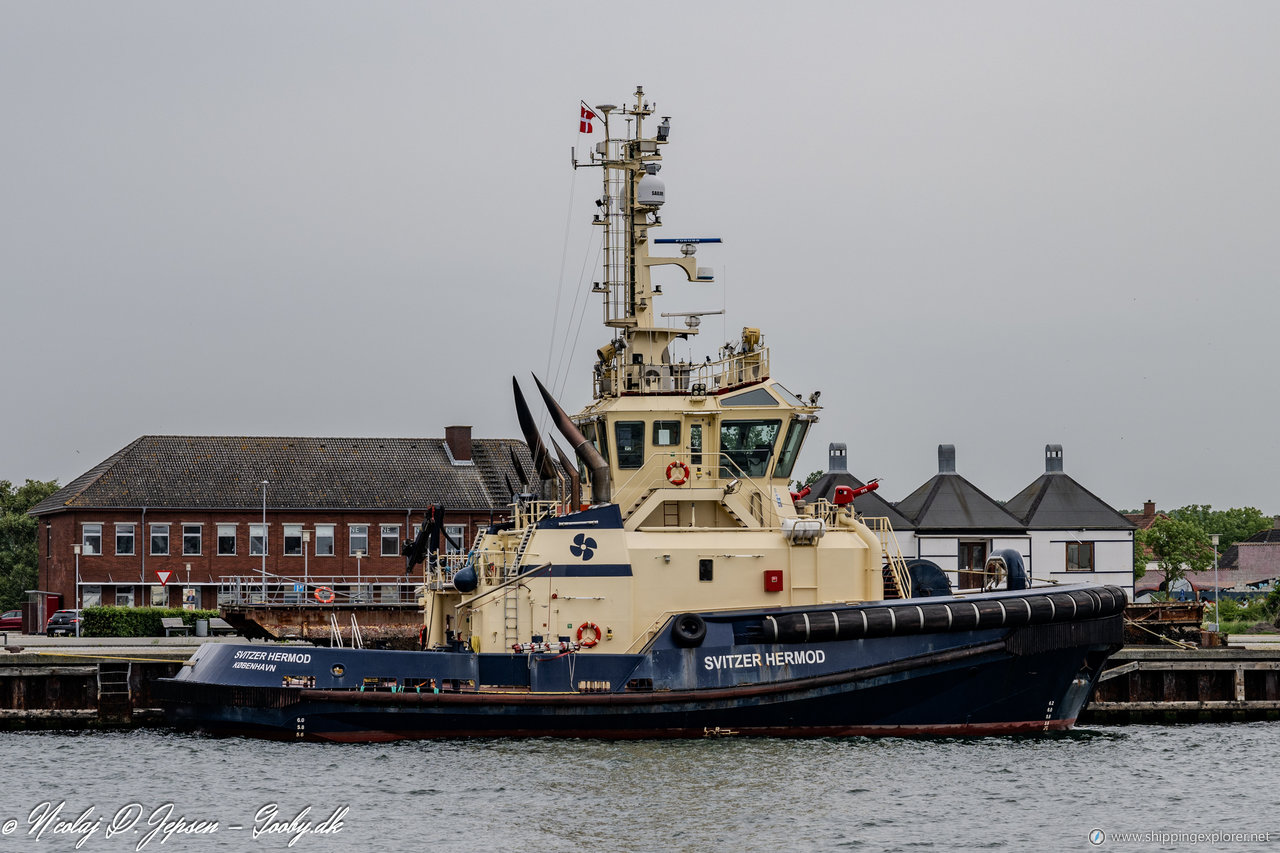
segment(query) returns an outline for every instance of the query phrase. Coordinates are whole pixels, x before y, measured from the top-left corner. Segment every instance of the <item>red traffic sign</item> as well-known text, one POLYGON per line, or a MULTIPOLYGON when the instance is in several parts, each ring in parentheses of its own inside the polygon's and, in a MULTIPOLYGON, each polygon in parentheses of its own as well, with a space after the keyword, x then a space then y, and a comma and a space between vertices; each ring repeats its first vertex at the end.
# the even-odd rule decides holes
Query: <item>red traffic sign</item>
POLYGON ((172 570, 156 570, 155 573, 159 581, 161 586, 166 586, 172 576, 173 572, 172 570))

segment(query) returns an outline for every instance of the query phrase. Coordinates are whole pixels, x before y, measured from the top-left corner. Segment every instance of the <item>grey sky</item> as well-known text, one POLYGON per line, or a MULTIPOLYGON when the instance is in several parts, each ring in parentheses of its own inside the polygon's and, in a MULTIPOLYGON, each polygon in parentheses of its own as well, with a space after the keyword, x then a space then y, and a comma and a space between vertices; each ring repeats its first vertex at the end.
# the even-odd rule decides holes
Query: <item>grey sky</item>
POLYGON ((1279 404, 1268 380, 1276 360, 1280 121, 1276 118, 1280 5, 1272 3, 485 3, 8 3, 0 5, 0 268, 3 284, 0 347, 9 378, 0 436, 0 478, 70 479, 141 434, 442 435, 445 424, 470 423, 482 437, 518 436, 508 377, 551 369, 567 409, 587 401, 592 352, 607 339, 592 297, 574 345, 583 292, 596 274, 591 210, 599 173, 568 169, 579 101, 625 103, 638 82, 671 120, 664 235, 720 235, 726 242, 698 255, 722 277, 715 287, 671 283, 666 311, 730 308, 726 321, 708 318, 691 351, 701 359, 747 324, 763 328, 777 379, 799 393, 822 389, 825 410, 796 471, 825 468, 827 442, 848 441, 854 474, 885 477, 884 494, 898 500, 936 471, 936 444, 955 443, 959 472, 996 498, 1006 500, 1042 472, 1045 443, 1064 444, 1066 471, 1113 506, 1253 505, 1278 514, 1279 404), (566 377, 548 347, 554 321, 558 347, 574 346, 566 377))

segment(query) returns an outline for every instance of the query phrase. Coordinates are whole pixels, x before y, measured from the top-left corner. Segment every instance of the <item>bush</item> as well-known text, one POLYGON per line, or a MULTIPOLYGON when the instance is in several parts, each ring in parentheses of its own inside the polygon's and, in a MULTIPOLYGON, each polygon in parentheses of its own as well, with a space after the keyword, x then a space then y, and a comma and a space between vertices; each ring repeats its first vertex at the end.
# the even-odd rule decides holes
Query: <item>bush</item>
POLYGON ((83 611, 82 635, 92 637, 159 637, 165 635, 160 619, 178 617, 194 632, 195 619, 212 619, 220 615, 218 610, 185 610, 180 608, 90 607, 83 611))

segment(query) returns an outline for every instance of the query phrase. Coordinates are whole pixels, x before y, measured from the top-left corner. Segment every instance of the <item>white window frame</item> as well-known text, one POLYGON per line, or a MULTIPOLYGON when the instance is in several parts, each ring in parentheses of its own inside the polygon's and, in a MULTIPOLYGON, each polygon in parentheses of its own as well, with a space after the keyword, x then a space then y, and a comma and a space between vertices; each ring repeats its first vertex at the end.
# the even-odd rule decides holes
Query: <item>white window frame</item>
POLYGON ((100 585, 95 584, 93 585, 84 585, 80 586, 81 607, 85 608, 101 606, 102 600, 102 589, 100 585))
POLYGON ((400 535, 401 526, 398 524, 393 525, 389 524, 382 524, 380 527, 380 553, 382 557, 393 556, 400 556, 402 547, 402 541, 400 535), (393 550, 388 552, 387 548, 389 538, 393 545, 393 550))
POLYGON ((467 540, 468 524, 445 524, 444 529, 445 535, 445 553, 449 555, 466 553, 470 543, 467 540), (455 549, 453 540, 457 541, 458 545, 455 549))
POLYGON ((369 537, 369 524, 364 523, 362 524, 349 524, 348 536, 349 544, 349 556, 356 556, 357 549, 366 557, 370 555, 368 539, 369 537), (357 547, 357 541, 363 539, 363 547, 357 547))
POLYGON ((131 586, 115 587, 115 606, 120 607, 130 607, 137 606, 137 598, 135 588, 131 586), (128 595, 128 604, 122 604, 121 600, 122 595, 128 595))
POLYGON ((268 544, 269 530, 269 522, 266 526, 260 523, 249 523, 249 556, 269 556, 268 544), (259 548, 255 551, 255 539, 258 540, 259 548))
POLYGON ((149 532, 148 554, 151 556, 168 556, 170 551, 169 542, 169 523, 150 523, 149 532), (162 538, 164 543, 164 551, 159 551, 155 549, 155 541, 157 537, 162 538))
POLYGON ((203 544, 203 524, 199 523, 182 523, 182 556, 201 556, 203 544), (188 537, 194 537, 195 551, 188 551, 188 537))
POLYGON ((303 524, 291 524, 283 524, 283 555, 287 557, 290 556, 304 556, 305 546, 302 538, 303 524), (290 551, 290 539, 296 540, 296 551, 290 551))
POLYGON ((314 524, 315 532, 314 538, 315 548, 314 553, 316 557, 335 556, 336 552, 335 543, 335 524, 314 524), (328 548, 326 553, 322 548, 326 541, 328 548))
POLYGON ((218 556, 236 556, 238 549, 238 523, 218 523, 216 526, 217 541, 216 552, 218 556), (227 552, 222 551, 222 540, 229 537, 225 531, 230 530, 229 538, 231 539, 231 550, 227 552))
POLYGON ((90 556, 101 555, 102 549, 102 531, 103 525, 100 523, 82 523, 81 553, 85 556, 90 556), (91 544, 91 539, 96 539, 96 546, 91 544))
POLYGON ((115 555, 120 556, 132 556, 136 555, 136 527, 134 523, 120 523, 118 522, 114 524, 115 555), (122 552, 120 549, 120 543, 123 538, 129 539, 129 550, 122 552))

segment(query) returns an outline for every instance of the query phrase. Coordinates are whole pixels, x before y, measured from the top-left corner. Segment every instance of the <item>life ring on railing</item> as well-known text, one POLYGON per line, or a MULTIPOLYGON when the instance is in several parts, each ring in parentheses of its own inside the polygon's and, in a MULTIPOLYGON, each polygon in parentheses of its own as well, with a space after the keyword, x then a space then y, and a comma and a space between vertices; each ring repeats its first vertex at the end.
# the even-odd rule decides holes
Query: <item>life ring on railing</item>
POLYGON ((602 637, 602 633, 599 627, 593 622, 585 622, 577 628, 577 641, 584 647, 590 648, 596 645, 602 637), (590 630, 594 632, 594 637, 584 640, 583 635, 585 630, 590 630))
POLYGON ((683 485, 688 479, 690 471, 687 465, 678 460, 669 464, 666 469, 666 477, 671 484, 676 486, 683 485))
POLYGON ((324 604, 332 603, 335 599, 335 595, 332 589, 328 587, 321 586, 316 588, 314 592, 314 596, 317 601, 324 604))

